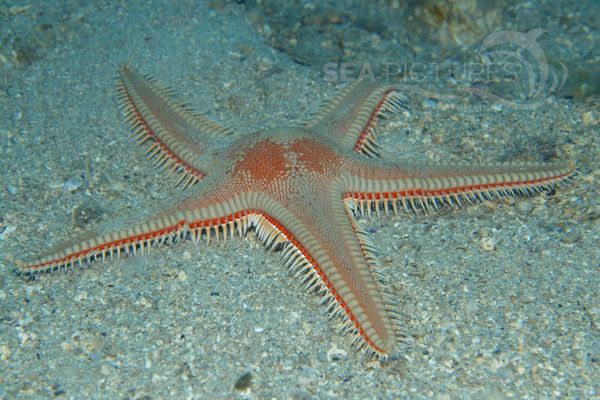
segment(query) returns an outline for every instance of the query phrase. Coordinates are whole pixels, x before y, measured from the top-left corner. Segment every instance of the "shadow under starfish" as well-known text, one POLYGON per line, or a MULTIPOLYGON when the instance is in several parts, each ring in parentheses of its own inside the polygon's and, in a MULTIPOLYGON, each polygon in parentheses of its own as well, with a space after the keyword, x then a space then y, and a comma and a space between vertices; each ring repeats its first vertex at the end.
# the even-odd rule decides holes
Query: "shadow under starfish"
POLYGON ((178 185, 185 189, 183 196, 151 217, 140 219, 126 217, 111 221, 30 261, 17 263, 20 272, 35 276, 51 271, 83 266, 94 261, 148 253, 152 247, 187 239, 195 242, 244 235, 252 227, 265 245, 282 249, 284 263, 311 288, 323 295, 328 312, 342 319, 346 331, 355 335, 355 345, 369 354, 385 359, 396 352, 404 336, 398 322, 395 302, 387 293, 378 269, 374 248, 367 234, 355 223, 358 214, 397 211, 399 207, 412 211, 506 196, 531 195, 566 181, 574 173, 574 166, 568 162, 546 163, 446 164, 378 159, 376 138, 378 118, 399 113, 407 104, 396 84, 359 81, 350 84, 314 114, 303 126, 276 128, 247 135, 225 146, 230 129, 173 101, 171 92, 158 86, 153 79, 141 76, 128 66, 120 68, 119 91, 126 116, 139 143, 149 143, 148 153, 160 168, 180 175, 178 185))

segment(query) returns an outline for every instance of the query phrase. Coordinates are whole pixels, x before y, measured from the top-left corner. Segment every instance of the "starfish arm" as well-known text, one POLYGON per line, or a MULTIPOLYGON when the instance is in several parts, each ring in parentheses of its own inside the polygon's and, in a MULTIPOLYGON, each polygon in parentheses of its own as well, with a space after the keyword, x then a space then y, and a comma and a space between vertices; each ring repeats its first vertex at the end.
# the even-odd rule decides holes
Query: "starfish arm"
POLYGON ((305 127, 331 139, 344 149, 366 154, 372 156, 378 155, 378 146, 376 142, 378 117, 394 114, 407 107, 407 99, 399 93, 399 85, 363 80, 358 80, 349 84, 327 103, 316 112, 310 120, 306 122, 305 127))
POLYGON ((215 145, 215 135, 231 133, 230 129, 222 126, 208 117, 194 112, 188 108, 177 103, 173 100, 171 91, 160 87, 151 78, 143 77, 125 64, 120 70, 120 79, 118 83, 118 91, 122 102, 126 120, 131 126, 133 133, 140 144, 148 141, 152 142, 147 152, 152 157, 156 157, 156 165, 162 169, 169 169, 169 174, 178 170, 182 173, 178 183, 182 183, 184 188, 195 183, 207 174, 204 158, 208 157, 207 152, 208 148, 215 145))
POLYGON ((382 288, 381 276, 376 269, 374 250, 366 235, 355 223, 353 214, 342 200, 343 191, 340 180, 329 186, 308 190, 293 200, 293 204, 281 204, 269 198, 256 205, 263 211, 266 222, 282 236, 282 242, 286 244, 283 251, 284 260, 292 272, 302 277, 307 286, 324 296, 324 301, 331 315, 341 317, 344 324, 344 330, 355 335, 355 345, 370 354, 376 354, 384 358, 396 351, 402 335, 395 321, 396 309, 391 300, 382 288))
POLYGON ((405 209, 434 208, 441 204, 461 204, 462 200, 470 201, 495 197, 533 194, 566 181, 575 173, 575 166, 570 163, 529 163, 465 164, 399 163, 372 162, 368 160, 355 159, 348 163, 351 174, 346 176, 346 198, 352 198, 356 210, 370 212, 373 207, 378 213, 381 206, 387 211, 390 205, 396 212, 397 203, 401 203, 405 209))
POLYGON ((244 233, 249 227, 257 225, 261 214, 247 206, 253 203, 255 196, 249 192, 220 201, 208 195, 202 199, 188 198, 150 217, 137 219, 128 214, 113 217, 106 223, 91 231, 78 235, 41 255, 27 261, 16 261, 17 272, 33 275, 85 266, 99 259, 103 261, 125 256, 149 253, 152 248, 167 243, 172 243, 187 239, 197 242, 203 239, 208 242, 244 233))

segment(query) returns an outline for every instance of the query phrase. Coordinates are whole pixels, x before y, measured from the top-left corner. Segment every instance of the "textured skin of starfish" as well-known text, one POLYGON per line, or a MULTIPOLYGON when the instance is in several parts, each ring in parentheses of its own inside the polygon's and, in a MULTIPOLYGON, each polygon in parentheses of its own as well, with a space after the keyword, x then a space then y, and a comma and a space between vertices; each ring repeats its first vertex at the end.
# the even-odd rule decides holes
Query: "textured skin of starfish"
POLYGON ((19 271, 36 277, 47 272, 87 265, 95 261, 147 253, 153 247, 182 240, 209 241, 244 235, 252 227, 265 245, 281 250, 284 262, 312 290, 322 295, 328 311, 341 319, 344 329, 355 336, 355 346, 383 359, 395 353, 406 336, 400 327, 396 306, 386 290, 369 237, 356 223, 356 218, 363 214, 397 213, 399 207, 411 211, 425 211, 482 199, 533 194, 569 180, 575 168, 568 162, 546 163, 447 164, 385 160, 377 158, 377 118, 399 113, 406 105, 406 101, 395 84, 358 81, 349 85, 301 126, 277 128, 244 136, 225 146, 230 129, 175 102, 170 91, 160 87, 150 78, 142 76, 126 65, 120 69, 119 91, 126 119, 139 143, 149 143, 148 153, 168 174, 179 174, 178 185, 185 189, 183 197, 151 217, 141 220, 124 219, 113 221, 27 262, 17 262, 19 271))

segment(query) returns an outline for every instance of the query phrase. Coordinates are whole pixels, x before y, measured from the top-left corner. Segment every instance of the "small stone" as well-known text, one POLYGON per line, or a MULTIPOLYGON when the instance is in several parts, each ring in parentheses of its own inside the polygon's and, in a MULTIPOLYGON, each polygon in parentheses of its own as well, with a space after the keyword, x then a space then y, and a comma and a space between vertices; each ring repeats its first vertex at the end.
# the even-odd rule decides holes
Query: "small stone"
POLYGON ((529 201, 525 200, 517 203, 517 206, 516 206, 519 211, 523 213, 530 213, 533 209, 533 204, 529 201))
POLYGON ((194 377, 194 374, 190 365, 186 362, 184 362, 180 370, 180 374, 183 379, 187 380, 194 377))
POLYGON ((82 186, 82 179, 78 177, 69 177, 63 184, 63 188, 62 188, 64 192, 72 192, 78 189, 82 186))
POLYGON ((327 360, 330 362, 334 362, 342 360, 347 358, 348 355, 346 351, 342 349, 339 349, 334 347, 334 348, 329 349, 327 353, 327 360))
POLYGON ((10 348, 6 345, 2 345, 1 347, 0 345, 0 360, 5 361, 7 361, 9 358, 11 354, 10 348))
POLYGON ((111 367, 107 364, 103 364, 101 367, 101 374, 105 376, 110 375, 111 371, 111 367))
POLYGON ((252 380, 253 376, 249 371, 238 378, 234 385, 234 390, 239 391, 244 391, 248 389, 252 386, 252 380))
POLYGON ((63 350, 68 352, 73 351, 73 346, 69 343, 65 341, 63 341, 60 345, 60 346, 63 350))
POLYGON ((260 58, 262 59, 258 60, 255 66, 258 71, 265 72, 271 70, 271 69, 273 65, 272 61, 266 58, 260 58))
POLYGON ((422 101, 422 107, 425 108, 436 108, 437 104, 437 101, 434 99, 426 99, 422 101))
POLYGON ((581 118, 584 125, 589 125, 596 124, 600 123, 600 120, 596 119, 593 112, 591 111, 589 111, 582 114, 581 118))
POLYGON ((177 280, 181 282, 183 282, 187 281, 188 277, 187 273, 184 271, 180 271, 177 276, 177 280))
POLYGON ((496 248, 496 244, 495 240, 490 237, 482 237, 480 240, 480 248, 485 251, 490 252, 495 250, 496 248))
POLYGON ((29 333, 22 331, 21 331, 17 334, 17 338, 18 338, 21 345, 23 345, 30 341, 34 341, 37 337, 38 336, 34 333, 29 333))
POLYGON ((75 295, 74 300, 77 302, 81 302, 87 300, 88 296, 88 294, 86 291, 82 291, 75 295))
POLYGON ((142 307, 149 307, 151 306, 151 302, 145 297, 144 296, 140 296, 134 303, 134 304, 142 307))
POLYGON ((15 186, 9 185, 7 185, 6 188, 7 192, 12 195, 15 195, 18 191, 18 190, 15 186))
POLYGON ((5 225, 4 227, 0 227, 0 240, 4 240, 10 236, 10 234, 16 230, 16 227, 13 225, 5 225))
POLYGON ((20 6, 13 6, 8 9, 9 14, 14 15, 25 13, 30 7, 31 9, 31 5, 22 6, 18 5, 20 6))

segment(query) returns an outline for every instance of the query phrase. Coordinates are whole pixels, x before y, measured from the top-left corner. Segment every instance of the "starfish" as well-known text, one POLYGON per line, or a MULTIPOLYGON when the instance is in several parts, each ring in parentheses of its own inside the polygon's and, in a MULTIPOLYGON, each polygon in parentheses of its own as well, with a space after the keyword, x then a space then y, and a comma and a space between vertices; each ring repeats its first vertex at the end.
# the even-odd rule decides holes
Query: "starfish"
POLYGON ((245 235, 252 228, 266 246, 280 250, 284 262, 311 290, 321 294, 328 311, 341 320, 344 331, 353 334, 356 347, 383 360, 396 353, 407 337, 400 325, 398 309, 388 292, 377 261, 375 248, 366 232, 359 227, 357 218, 366 214, 398 213, 398 209, 427 212, 441 207, 494 198, 535 194, 569 180, 575 167, 569 162, 539 163, 442 164, 410 161, 391 161, 379 158, 376 138, 379 118, 401 113, 408 105, 399 85, 387 82, 356 81, 348 85, 313 114, 303 125, 270 129, 231 139, 230 128, 175 101, 171 90, 163 88, 152 79, 141 75, 128 66, 122 66, 118 87, 126 120, 138 142, 150 144, 147 153, 161 169, 179 176, 178 183, 184 194, 149 218, 114 220, 26 262, 17 262, 18 271, 34 277, 47 272, 85 266, 95 261, 149 253, 151 248, 184 240, 207 241, 245 235))

